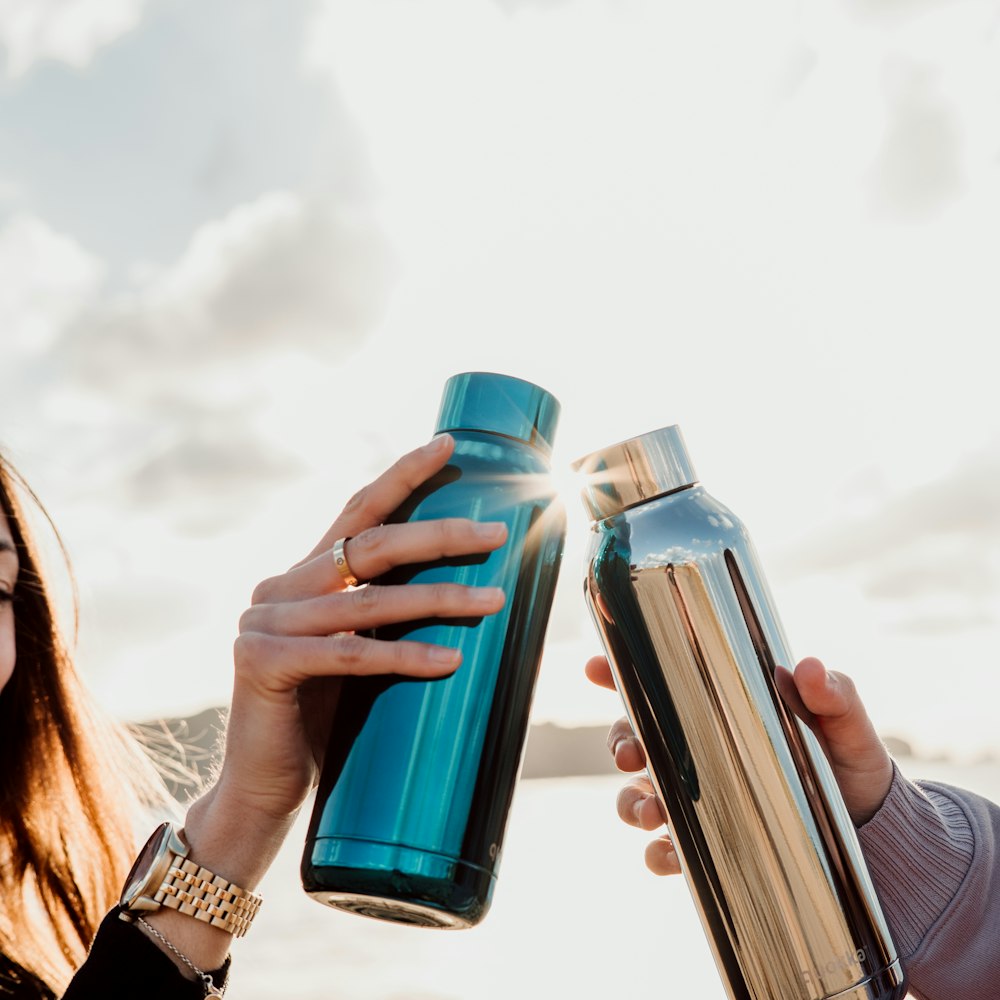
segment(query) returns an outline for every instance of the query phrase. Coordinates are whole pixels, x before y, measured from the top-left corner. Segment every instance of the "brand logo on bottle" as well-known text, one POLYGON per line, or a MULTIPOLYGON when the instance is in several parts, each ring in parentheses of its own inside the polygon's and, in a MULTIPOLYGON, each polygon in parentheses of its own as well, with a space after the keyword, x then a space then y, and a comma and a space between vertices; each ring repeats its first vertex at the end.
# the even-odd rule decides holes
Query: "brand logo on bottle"
POLYGON ((866 959, 866 953, 863 948, 856 951, 833 957, 814 972, 804 969, 800 971, 806 985, 812 987, 818 987, 823 973, 834 974, 838 972, 849 971, 860 968, 866 959))

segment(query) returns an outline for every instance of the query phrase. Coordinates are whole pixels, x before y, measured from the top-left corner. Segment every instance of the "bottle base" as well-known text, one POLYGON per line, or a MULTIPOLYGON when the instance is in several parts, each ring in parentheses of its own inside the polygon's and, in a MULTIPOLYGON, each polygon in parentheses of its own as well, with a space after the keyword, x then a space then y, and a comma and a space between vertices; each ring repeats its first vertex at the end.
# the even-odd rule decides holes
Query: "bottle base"
POLYGON ((907 987, 901 963, 898 960, 873 976, 841 992, 823 998, 823 1000, 904 1000, 907 994, 907 987))
POLYGON ((301 871, 303 887, 307 894, 324 905, 373 918, 429 928, 458 929, 471 927, 481 921, 489 908, 496 879, 492 872, 478 865, 432 852, 402 846, 343 838, 321 838, 314 841, 303 862, 301 871))
POLYGON ((318 901, 333 908, 371 918, 416 926, 438 929, 463 929, 473 926, 478 920, 468 920, 443 910, 412 902, 383 897, 369 896, 359 896, 351 893, 323 892, 309 891, 309 895, 318 901))

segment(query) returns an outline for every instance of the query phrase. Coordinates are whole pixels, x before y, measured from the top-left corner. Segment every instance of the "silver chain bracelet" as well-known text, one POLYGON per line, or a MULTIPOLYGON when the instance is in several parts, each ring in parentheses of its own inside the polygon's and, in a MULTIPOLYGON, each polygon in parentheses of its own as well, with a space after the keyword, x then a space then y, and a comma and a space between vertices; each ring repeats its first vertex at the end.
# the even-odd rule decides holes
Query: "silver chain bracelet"
POLYGON ((189 968, 193 971, 204 987, 206 998, 214 997, 223 998, 228 984, 224 984, 221 990, 215 986, 212 976, 199 968, 186 956, 182 953, 153 926, 141 916, 134 916, 135 921, 142 925, 148 933, 155 937, 189 968))

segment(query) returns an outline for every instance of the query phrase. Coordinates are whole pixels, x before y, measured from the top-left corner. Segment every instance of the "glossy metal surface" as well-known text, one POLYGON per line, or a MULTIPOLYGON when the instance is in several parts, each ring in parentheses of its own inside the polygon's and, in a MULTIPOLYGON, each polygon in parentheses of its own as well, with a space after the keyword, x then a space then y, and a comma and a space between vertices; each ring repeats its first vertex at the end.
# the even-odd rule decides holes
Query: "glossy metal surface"
POLYGON ((616 444, 589 455, 575 464, 575 469, 587 476, 582 498, 591 517, 597 519, 606 517, 642 502, 695 483, 696 477, 679 428, 673 425, 616 444))
POLYGON ((404 678, 352 678, 343 685, 333 721, 333 732, 309 830, 302 871, 305 890, 323 903, 371 916, 438 927, 464 927, 478 922, 486 913, 494 887, 508 814, 522 759, 531 700, 563 548, 565 514, 553 494, 543 451, 496 433, 483 434, 450 428, 457 443, 449 466, 412 496, 391 520, 422 520, 453 515, 507 523, 508 543, 488 556, 452 559, 392 571, 381 583, 447 582, 504 588, 508 601, 500 613, 482 619, 422 621, 374 630, 375 638, 424 641, 462 649, 463 665, 450 677, 423 682, 404 678))
POLYGON ((792 714, 776 687, 774 666, 794 665, 751 543, 741 521, 696 484, 609 516, 594 524, 585 593, 632 723, 646 751, 651 780, 670 817, 671 834, 724 981, 732 1000, 897 1000, 905 995, 903 976, 853 826, 825 756, 812 732, 792 714))

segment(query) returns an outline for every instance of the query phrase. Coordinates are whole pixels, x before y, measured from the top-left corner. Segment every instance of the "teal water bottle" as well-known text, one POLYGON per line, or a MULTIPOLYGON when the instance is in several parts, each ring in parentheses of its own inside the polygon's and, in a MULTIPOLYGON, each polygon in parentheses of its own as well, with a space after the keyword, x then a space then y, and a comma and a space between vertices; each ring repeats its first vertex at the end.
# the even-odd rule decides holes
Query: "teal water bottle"
POLYGON ((384 584, 444 582, 503 588, 507 598, 502 611, 480 619, 428 620, 377 628, 374 638, 419 641, 461 649, 463 665, 451 676, 426 681, 397 676, 347 678, 341 689, 300 870, 306 892, 326 905, 378 918, 433 927, 471 927, 488 911, 496 879, 504 833, 523 754, 532 697, 563 549, 566 518, 549 479, 551 446, 560 408, 554 397, 536 385, 507 376, 476 372, 457 375, 447 381, 435 433, 448 432, 456 442, 447 467, 416 491, 389 520, 399 522, 454 517, 506 522, 508 542, 492 553, 400 567, 377 581, 384 584))

